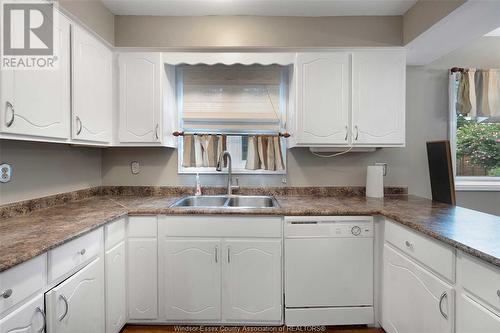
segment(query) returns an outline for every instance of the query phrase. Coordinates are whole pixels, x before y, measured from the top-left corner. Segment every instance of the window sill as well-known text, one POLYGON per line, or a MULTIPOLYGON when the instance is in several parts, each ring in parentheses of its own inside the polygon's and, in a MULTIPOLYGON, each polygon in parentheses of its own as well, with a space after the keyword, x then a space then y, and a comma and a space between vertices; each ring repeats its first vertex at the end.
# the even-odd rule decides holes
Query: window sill
POLYGON ((455 177, 455 187, 456 191, 500 191, 500 177, 455 177))

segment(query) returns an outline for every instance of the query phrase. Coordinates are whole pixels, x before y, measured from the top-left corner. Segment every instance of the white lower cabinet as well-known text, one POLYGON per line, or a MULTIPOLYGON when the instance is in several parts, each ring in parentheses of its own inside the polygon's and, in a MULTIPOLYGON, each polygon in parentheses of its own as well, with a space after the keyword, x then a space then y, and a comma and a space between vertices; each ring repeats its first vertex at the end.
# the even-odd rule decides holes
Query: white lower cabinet
POLYGON ((283 309, 282 305, 281 274, 281 240, 235 239, 231 239, 223 241, 223 252, 222 257, 223 269, 223 317, 229 322, 275 321, 280 320, 283 309))
POLYGON ((156 239, 129 239, 128 250, 128 272, 129 318, 142 320, 147 319, 156 319, 158 315, 157 298, 157 243, 156 239))
POLYGON ((161 253, 165 264, 165 277, 162 281, 165 293, 162 297, 165 301, 164 319, 171 320, 221 321, 221 284, 220 253, 221 243, 218 239, 166 239, 161 253))
POLYGON ((421 332, 432 333, 453 333, 454 321, 454 292, 453 288, 433 274, 418 265, 390 246, 384 245, 383 296, 383 329, 389 333, 417 333, 421 332))
POLYGON ((43 295, 40 294, 10 314, 0 321, 0 333, 40 333, 45 332, 45 319, 43 295))
POLYGON ((105 328, 104 295, 104 268, 102 259, 98 258, 62 283, 54 288, 46 294, 47 322, 47 332, 52 333, 75 333, 104 332, 105 328))
POLYGON ((106 333, 118 333, 122 329, 126 322, 126 270, 125 247, 125 242, 122 241, 111 249, 106 251, 105 258, 106 288, 106 333))
POLYGON ((158 259, 157 224, 157 216, 138 216, 136 217, 129 217, 128 226, 128 250, 127 257, 128 265, 127 269, 128 279, 128 316, 131 321, 145 321, 156 320, 158 317, 158 277, 157 273, 158 259))
POLYGON ((456 333, 496 333, 500 332, 500 315, 487 308, 467 295, 468 294, 461 294, 457 300, 457 318, 456 333))
POLYGON ((278 325, 282 323, 283 304, 282 299, 282 218, 217 216, 203 217, 183 216, 162 216, 159 225, 159 262, 160 322, 224 323, 239 324, 263 324, 278 325))

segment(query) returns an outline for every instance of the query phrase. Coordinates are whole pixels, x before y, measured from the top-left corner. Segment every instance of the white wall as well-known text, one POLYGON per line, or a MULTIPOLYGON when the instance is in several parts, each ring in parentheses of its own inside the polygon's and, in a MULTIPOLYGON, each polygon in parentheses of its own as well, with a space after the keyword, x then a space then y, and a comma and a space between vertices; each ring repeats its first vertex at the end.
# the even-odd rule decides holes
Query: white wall
POLYGON ((60 144, 35 143, 18 141, 0 140, 0 163, 7 162, 13 166, 13 177, 11 182, 4 184, 0 184, 0 205, 44 196, 67 192, 101 185, 101 150, 94 148, 83 148, 60 144))

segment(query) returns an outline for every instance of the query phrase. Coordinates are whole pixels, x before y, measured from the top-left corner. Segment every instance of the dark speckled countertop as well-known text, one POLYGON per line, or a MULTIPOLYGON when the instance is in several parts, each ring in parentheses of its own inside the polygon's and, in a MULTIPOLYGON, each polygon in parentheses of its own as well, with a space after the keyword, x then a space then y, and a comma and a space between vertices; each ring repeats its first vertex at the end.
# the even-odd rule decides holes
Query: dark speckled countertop
POLYGON ((237 214, 297 216, 304 215, 383 215, 413 229, 486 261, 500 267, 500 217, 459 207, 455 207, 414 196, 400 195, 390 196, 383 199, 375 199, 358 196, 276 196, 281 207, 274 209, 211 209, 205 210, 168 207, 180 197, 171 195, 141 196, 134 195, 124 196, 103 195, 70 202, 52 207, 36 210, 28 214, 0 219, 0 272, 30 259, 72 239, 125 215, 178 214, 237 214))

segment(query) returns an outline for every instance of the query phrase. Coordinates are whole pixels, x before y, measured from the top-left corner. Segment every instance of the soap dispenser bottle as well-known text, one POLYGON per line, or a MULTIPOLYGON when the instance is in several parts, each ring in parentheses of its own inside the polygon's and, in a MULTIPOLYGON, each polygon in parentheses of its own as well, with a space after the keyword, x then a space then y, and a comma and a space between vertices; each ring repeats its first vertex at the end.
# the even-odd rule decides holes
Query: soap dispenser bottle
POLYGON ((200 196, 202 193, 201 187, 199 174, 197 172, 196 177, 196 190, 195 194, 196 196, 200 196))

